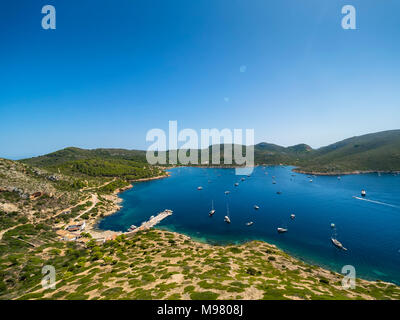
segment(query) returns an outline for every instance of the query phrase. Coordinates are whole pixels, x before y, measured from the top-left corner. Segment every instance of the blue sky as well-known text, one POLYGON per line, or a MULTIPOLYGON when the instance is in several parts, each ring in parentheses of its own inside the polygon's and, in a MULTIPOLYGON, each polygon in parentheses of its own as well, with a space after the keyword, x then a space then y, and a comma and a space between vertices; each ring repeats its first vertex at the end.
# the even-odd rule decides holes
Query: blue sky
POLYGON ((145 139, 147 131, 154 128, 168 129, 168 120, 177 120, 179 129, 224 128, 254 128, 256 142, 266 141, 286 146, 304 142, 316 148, 351 136, 400 127, 400 2, 396 0, 341 1, 337 0, 160 0, 70 1, 3 0, 0 11, 0 157, 18 158, 47 153, 69 146, 86 148, 111 147, 146 149, 150 144, 145 139), (353 4, 357 11, 357 30, 342 30, 341 25, 341 7, 346 4, 353 4), (42 5, 53 4, 57 11, 57 30, 41 29, 42 5))

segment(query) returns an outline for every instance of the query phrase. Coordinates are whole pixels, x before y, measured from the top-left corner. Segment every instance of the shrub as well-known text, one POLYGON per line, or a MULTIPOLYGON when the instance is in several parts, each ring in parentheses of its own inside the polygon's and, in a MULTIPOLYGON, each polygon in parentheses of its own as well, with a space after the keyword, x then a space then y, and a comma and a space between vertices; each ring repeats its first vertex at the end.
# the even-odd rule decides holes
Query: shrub
POLYGON ((203 292, 194 292, 190 294, 190 298, 193 300, 215 300, 218 298, 219 294, 209 291, 205 291, 203 292))
POLYGON ((246 272, 247 274, 255 276, 256 275, 261 275, 261 272, 254 269, 255 268, 250 267, 248 268, 247 268, 246 272))

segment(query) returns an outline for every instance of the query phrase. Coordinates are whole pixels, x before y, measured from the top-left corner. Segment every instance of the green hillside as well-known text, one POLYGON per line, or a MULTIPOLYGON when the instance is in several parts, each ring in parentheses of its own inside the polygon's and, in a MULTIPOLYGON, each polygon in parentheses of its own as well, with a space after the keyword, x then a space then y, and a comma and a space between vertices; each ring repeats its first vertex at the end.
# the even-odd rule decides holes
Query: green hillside
POLYGON ((308 158, 300 164, 300 169, 306 171, 315 171, 328 173, 333 172, 366 171, 400 171, 400 130, 393 130, 359 136, 350 138, 313 151, 308 158))
POLYGON ((330 174, 360 171, 400 171, 400 130, 392 130, 353 137, 318 149, 313 149, 307 145, 301 144, 287 148, 265 143, 261 143, 255 146, 255 162, 258 164, 288 164, 297 166, 299 171, 318 173, 332 173, 330 174))
POLYGON ((69 147, 64 149, 53 152, 42 156, 26 159, 20 160, 23 162, 32 166, 39 167, 46 167, 55 165, 59 165, 69 161, 98 158, 99 159, 118 159, 131 160, 139 162, 146 162, 146 155, 145 151, 136 150, 116 149, 103 149, 105 148, 98 149, 94 149, 90 150, 72 147, 69 147))
POLYGON ((88 150, 70 147, 46 155, 28 159, 21 160, 22 163, 36 167, 44 168, 50 172, 67 174, 72 176, 109 177, 117 177, 127 180, 131 180, 147 178, 164 174, 158 167, 151 166, 147 163, 144 151, 119 149, 100 149, 88 150))
MULTIPOLYGON (((288 147, 263 142, 254 146, 254 159, 256 164, 276 165, 281 164, 297 166, 299 171, 318 173, 328 173, 332 174, 359 171, 400 171, 400 130, 392 130, 354 137, 317 149, 313 149, 306 144, 300 144, 288 147)), ((59 169, 68 174, 78 174, 126 177, 146 177, 154 175, 153 168, 146 163, 146 151, 117 149, 100 149, 88 150, 71 147, 38 157, 23 160, 21 161, 32 166, 43 167, 54 170, 59 169)), ((227 145, 219 145, 220 151, 220 163, 224 164, 224 149, 227 145)), ((208 164, 212 164, 211 159, 212 154, 210 145, 210 155, 208 164)), ((195 150, 200 156, 200 150, 195 150)), ((167 160, 169 155, 168 151, 167 160)))

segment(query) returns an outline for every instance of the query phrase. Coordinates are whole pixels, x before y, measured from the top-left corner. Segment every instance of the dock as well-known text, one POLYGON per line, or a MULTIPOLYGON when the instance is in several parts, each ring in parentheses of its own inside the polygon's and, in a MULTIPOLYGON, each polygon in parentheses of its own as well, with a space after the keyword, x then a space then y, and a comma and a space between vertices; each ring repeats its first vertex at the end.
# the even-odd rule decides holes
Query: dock
POLYGON ((147 230, 153 227, 159 223, 164 219, 173 214, 173 211, 168 209, 167 209, 155 216, 150 218, 149 220, 142 223, 141 226, 132 231, 126 232, 124 234, 129 236, 139 231, 147 230))

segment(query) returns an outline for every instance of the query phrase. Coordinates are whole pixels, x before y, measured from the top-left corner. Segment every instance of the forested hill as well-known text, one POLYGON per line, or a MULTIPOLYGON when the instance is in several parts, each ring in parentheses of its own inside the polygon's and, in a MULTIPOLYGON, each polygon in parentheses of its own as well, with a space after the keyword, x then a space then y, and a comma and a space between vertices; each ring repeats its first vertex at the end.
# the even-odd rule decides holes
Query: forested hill
POLYGON ((21 160, 24 163, 34 167, 44 168, 51 172, 58 172, 69 175, 76 176, 107 177, 116 177, 127 180, 133 180, 153 177, 165 174, 163 171, 156 167, 149 165, 146 160, 146 153, 143 151, 119 149, 98 149, 90 150, 70 147, 42 156, 21 160))
POLYGON ((32 166, 41 167, 46 167, 56 165, 60 165, 66 162, 85 159, 116 159, 131 160, 139 162, 146 162, 146 155, 145 151, 136 150, 116 149, 107 149, 103 148, 90 150, 73 147, 69 147, 64 149, 53 152, 45 155, 21 160, 23 162, 28 164, 32 166))
MULTIPOLYGON (((255 164, 278 165, 276 164, 294 165, 301 171, 315 173, 337 174, 358 171, 400 171, 400 130, 392 130, 353 137, 318 149, 312 149, 308 144, 300 144, 288 147, 263 142, 254 146, 255 164)), ((60 168, 64 171, 73 172, 79 172, 87 174, 97 174, 102 171, 107 175, 111 175, 121 172, 125 172, 127 176, 150 173, 151 168, 146 161, 146 152, 138 150, 112 149, 100 149, 88 150, 70 147, 39 157, 21 160, 23 162, 33 166, 51 168, 60 168), (137 173, 143 169, 142 173, 137 173)), ((223 163, 223 153, 224 145, 220 145, 221 163, 223 163)))
POLYGON ((300 163, 300 169, 308 172, 312 171, 321 172, 341 172, 364 171, 400 171, 400 130, 393 130, 375 133, 349 138, 322 148, 312 151, 306 159, 300 163))

